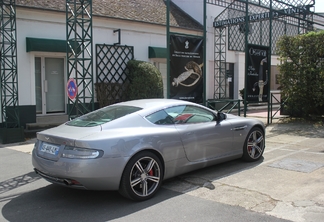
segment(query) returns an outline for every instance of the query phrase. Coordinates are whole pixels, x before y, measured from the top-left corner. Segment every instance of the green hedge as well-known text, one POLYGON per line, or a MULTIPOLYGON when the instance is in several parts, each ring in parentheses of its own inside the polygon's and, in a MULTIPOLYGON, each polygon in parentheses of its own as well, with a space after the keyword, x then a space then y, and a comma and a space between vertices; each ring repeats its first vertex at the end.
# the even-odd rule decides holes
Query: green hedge
POLYGON ((150 98, 163 98, 163 83, 161 74, 157 68, 152 64, 147 62, 134 60, 130 60, 127 64, 128 71, 129 71, 128 75, 129 85, 127 86, 126 95, 127 100, 141 99, 150 98))
POLYGON ((324 115, 324 35, 324 31, 320 32, 311 32, 307 34, 292 37, 290 36, 283 36, 278 42, 278 51, 280 63, 279 68, 280 72, 279 77, 279 81, 283 99, 288 98, 285 109, 291 116, 307 118, 314 115, 324 115))

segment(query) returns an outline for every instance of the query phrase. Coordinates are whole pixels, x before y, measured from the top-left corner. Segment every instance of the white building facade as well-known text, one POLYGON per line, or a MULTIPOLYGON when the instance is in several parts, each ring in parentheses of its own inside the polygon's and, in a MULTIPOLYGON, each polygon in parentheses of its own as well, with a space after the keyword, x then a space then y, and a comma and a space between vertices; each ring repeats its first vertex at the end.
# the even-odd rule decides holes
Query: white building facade
MULTIPOLYGON (((61 10, 57 10, 53 7, 45 8, 34 6, 18 4, 16 12, 17 31, 17 44, 18 96, 20 111, 20 122, 23 127, 29 123, 36 123, 38 116, 67 115, 67 93, 66 85, 68 77, 67 70, 67 56, 65 47, 66 37, 66 17, 64 1, 62 0, 61 10)), ((162 23, 150 22, 150 18, 156 15, 147 13, 148 20, 144 21, 133 19, 94 14, 92 20, 93 32, 92 36, 94 53, 96 44, 114 45, 118 40, 118 35, 114 30, 120 29, 121 45, 134 46, 134 59, 151 62, 159 69, 162 75, 164 86, 164 96, 168 97, 167 80, 167 63, 166 56, 151 56, 148 48, 160 48, 166 52, 167 39, 165 19, 162 23)), ((215 30, 213 23, 216 17, 226 9, 224 7, 206 4, 206 62, 204 66, 206 77, 204 88, 205 94, 204 100, 214 99, 215 89, 215 39, 215 30)), ((188 21, 200 23, 196 28, 177 26, 170 24, 170 32, 203 37, 204 23, 204 0, 187 1, 179 0, 172 1, 179 9, 179 13, 186 12, 188 21)), ((227 49, 226 62, 232 65, 233 75, 225 80, 229 99, 240 99, 239 90, 245 87, 245 53, 240 51, 231 51, 227 49)), ((270 84, 271 90, 275 90, 279 87, 275 77, 278 73, 276 57, 271 57, 271 80, 270 84)), ((96 59, 93 55, 93 72, 95 73, 96 59)), ((99 4, 96 0, 92 4, 99 4)))
MULTIPOLYGON (((17 6, 16 18, 17 28, 17 43, 18 97, 20 109, 21 121, 22 125, 35 122, 38 116, 66 115, 67 110, 67 94, 66 90, 67 76, 67 61, 65 49, 59 45, 66 41, 66 14, 63 12, 26 8, 17 6)), ((160 48, 166 49, 166 26, 157 24, 144 23, 139 21, 134 21, 119 19, 110 19, 98 16, 93 16, 92 20, 93 36, 93 52, 95 52, 95 44, 101 44, 114 45, 118 40, 118 34, 114 30, 120 29, 121 41, 120 45, 134 46, 134 59, 151 62, 160 70, 163 78, 164 86, 164 94, 167 98, 167 77, 166 58, 149 58, 149 47, 160 48)), ((201 36, 203 32, 172 27, 173 32, 201 36)), ((95 74, 95 56, 93 56, 93 71, 95 74)))

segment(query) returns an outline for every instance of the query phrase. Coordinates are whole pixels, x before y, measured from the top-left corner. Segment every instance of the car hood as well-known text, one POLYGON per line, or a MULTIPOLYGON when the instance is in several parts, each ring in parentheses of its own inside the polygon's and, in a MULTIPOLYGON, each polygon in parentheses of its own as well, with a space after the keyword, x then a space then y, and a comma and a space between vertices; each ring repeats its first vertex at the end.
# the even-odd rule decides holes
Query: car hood
POLYGON ((62 124, 62 125, 42 131, 37 133, 37 139, 43 141, 56 144, 60 144, 69 145, 73 146, 76 140, 82 139, 82 138, 93 135, 93 134, 101 131, 102 129, 100 125, 99 126, 87 127, 83 127, 69 126, 65 124, 62 124))

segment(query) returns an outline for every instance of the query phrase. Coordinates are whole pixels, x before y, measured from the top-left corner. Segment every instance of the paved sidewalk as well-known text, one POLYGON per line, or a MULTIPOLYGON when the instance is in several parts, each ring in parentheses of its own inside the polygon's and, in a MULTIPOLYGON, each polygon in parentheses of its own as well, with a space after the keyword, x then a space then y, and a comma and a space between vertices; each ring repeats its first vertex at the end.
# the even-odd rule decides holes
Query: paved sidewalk
POLYGON ((0 148, 7 148, 19 151, 26 153, 31 154, 33 148, 36 141, 36 138, 33 138, 29 139, 25 140, 27 141, 17 143, 7 144, 0 144, 0 148))
MULTIPOLYGON (((231 164, 222 164, 204 171, 200 171, 181 176, 181 180, 175 184, 171 184, 168 188, 172 190, 234 206, 241 206, 248 210, 265 213, 272 216, 297 222, 320 221, 324 221, 324 128, 323 123, 316 122, 296 121, 292 121, 287 118, 275 118, 272 124, 266 126, 266 147, 263 161, 248 165, 236 160, 231 164), (186 186, 186 190, 181 189, 186 186)), ((259 118, 265 122, 264 113, 255 113, 257 114, 246 115, 250 118, 259 118)))

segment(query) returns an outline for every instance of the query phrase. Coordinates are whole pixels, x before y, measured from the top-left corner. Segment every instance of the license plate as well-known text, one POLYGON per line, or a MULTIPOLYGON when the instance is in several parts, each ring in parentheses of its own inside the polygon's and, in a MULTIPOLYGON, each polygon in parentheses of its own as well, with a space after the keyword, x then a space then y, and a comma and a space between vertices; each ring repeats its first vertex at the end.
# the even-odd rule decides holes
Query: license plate
POLYGON ((54 155, 58 155, 59 149, 61 147, 52 144, 44 143, 43 143, 40 149, 41 152, 43 152, 54 155))

